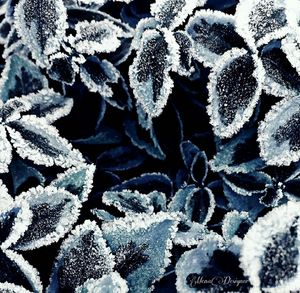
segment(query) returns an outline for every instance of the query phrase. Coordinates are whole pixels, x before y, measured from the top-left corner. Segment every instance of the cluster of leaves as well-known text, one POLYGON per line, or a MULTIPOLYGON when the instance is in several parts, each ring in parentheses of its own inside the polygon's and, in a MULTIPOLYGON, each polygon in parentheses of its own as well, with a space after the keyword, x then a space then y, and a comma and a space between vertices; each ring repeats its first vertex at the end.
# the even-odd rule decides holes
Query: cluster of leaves
POLYGON ((300 221, 300 0, 142 0, 12 0, 1 2, 0 42, 1 46, 0 113, 0 292, 83 292, 134 292, 295 292, 300 290, 300 221))

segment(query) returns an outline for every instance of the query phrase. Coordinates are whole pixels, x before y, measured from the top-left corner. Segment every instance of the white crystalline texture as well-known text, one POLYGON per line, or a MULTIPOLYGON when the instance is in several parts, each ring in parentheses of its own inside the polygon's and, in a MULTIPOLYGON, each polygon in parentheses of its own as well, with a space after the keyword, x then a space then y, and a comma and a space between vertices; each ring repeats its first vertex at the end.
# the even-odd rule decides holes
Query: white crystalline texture
POLYGON ((298 161, 300 158, 300 149, 299 140, 300 134, 299 130, 300 116, 300 96, 292 97, 293 98, 288 97, 273 106, 266 116, 265 120, 260 125, 258 132, 258 140, 260 147, 260 154, 267 164, 279 166, 287 166, 294 162, 298 161))
POLYGON ((31 189, 29 191, 18 196, 16 200, 21 202, 25 200, 28 204, 33 216, 30 224, 28 228, 16 244, 16 249, 25 250, 35 249, 56 242, 68 232, 70 231, 73 225, 77 220, 81 206, 79 201, 76 196, 62 189, 58 189, 53 187, 49 187, 43 188, 39 186, 39 187, 31 189))
POLYGON ((27 158, 33 161, 34 163, 47 166, 51 166, 55 165, 63 167, 69 167, 84 162, 80 152, 72 148, 65 138, 60 137, 58 130, 53 126, 49 125, 47 120, 44 118, 38 118, 34 116, 23 116, 20 120, 11 122, 7 127, 12 144, 18 153, 23 158, 27 158))
POLYGON ((128 287, 126 282, 117 272, 113 272, 111 273, 103 276, 99 279, 95 280, 91 279, 87 281, 81 286, 77 288, 75 293, 106 293, 110 292, 117 293, 127 293, 128 291, 128 287))
POLYGON ((250 229, 245 236, 242 245, 240 261, 246 276, 248 276, 253 288, 251 292, 291 292, 299 290, 299 265, 300 261, 299 254, 299 230, 300 202, 289 202, 274 209, 263 217, 259 218, 250 229))
POLYGON ((114 52, 121 44, 120 38, 125 37, 126 33, 118 26, 111 21, 106 19, 102 21, 96 21, 92 20, 91 22, 85 21, 77 23, 75 27, 76 31, 76 36, 70 38, 70 41, 79 53, 84 53, 91 55, 95 53, 105 53, 114 52))
POLYGON ((0 138, 1 136, 0 143, 0 151, 1 149, 0 156, 0 173, 5 173, 9 171, 8 167, 12 159, 12 148, 10 143, 7 138, 7 134, 5 129, 1 124, 0 126, 0 138))
POLYGON ((287 23, 287 18, 285 10, 286 4, 284 0, 241 0, 236 9, 236 17, 237 29, 241 36, 242 36, 247 40, 250 47, 255 48, 255 46, 260 46, 274 39, 279 39, 285 36, 289 29, 287 23))
POLYGON ((166 27, 172 30, 183 23, 188 16, 193 13, 193 10, 197 7, 203 6, 206 2, 206 0, 156 0, 156 2, 151 5, 151 13, 160 24, 162 27, 166 27))
POLYGON ((67 27, 66 19, 67 19, 66 9, 62 0, 21 0, 15 8, 15 24, 18 34, 24 43, 31 51, 33 56, 41 66, 47 65, 48 61, 47 56, 58 51, 65 36, 65 31, 67 27))
POLYGON ((215 64, 217 59, 223 54, 234 47, 238 47, 240 48, 244 46, 244 42, 241 36, 238 35, 235 30, 235 22, 234 17, 218 11, 205 10, 201 10, 196 12, 194 16, 189 21, 186 27, 186 31, 193 41, 194 48, 193 49, 193 57, 199 61, 204 63, 205 66, 211 67, 215 64))
POLYGON ((22 287, 11 283, 6 282, 4 283, 0 283, 0 292, 5 293, 29 293, 31 292, 22 287))
POLYGON ((214 133, 221 138, 229 138, 239 131, 251 117, 261 94, 262 84, 264 73, 261 62, 256 57, 245 50, 235 48, 230 51, 226 52, 215 66, 209 76, 208 91, 209 89, 209 103, 207 110, 210 117, 210 122, 214 129, 214 133))
POLYGON ((173 36, 167 33, 163 35, 159 32, 155 30, 146 30, 141 41, 141 46, 137 53, 137 55, 129 69, 130 83, 134 93, 135 97, 142 107, 145 112, 151 117, 158 117, 162 112, 172 91, 173 86, 173 82, 168 73, 176 66, 178 66, 178 60, 179 56, 178 52, 179 48, 173 36))
POLYGON ((89 279, 98 279, 107 274, 111 273, 115 265, 114 258, 111 252, 102 236, 102 233, 96 223, 86 220, 83 224, 78 226, 73 230, 71 235, 62 243, 57 260, 53 269, 49 287, 46 292, 51 293, 61 289, 69 292, 74 292, 76 288, 82 285, 89 279))

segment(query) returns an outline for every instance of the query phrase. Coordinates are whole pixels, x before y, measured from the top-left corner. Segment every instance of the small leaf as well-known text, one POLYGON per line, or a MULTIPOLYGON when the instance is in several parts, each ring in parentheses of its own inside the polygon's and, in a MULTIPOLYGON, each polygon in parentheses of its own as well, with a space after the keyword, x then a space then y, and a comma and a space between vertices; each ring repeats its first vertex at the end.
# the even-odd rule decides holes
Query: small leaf
POLYGON ((93 185, 93 178, 95 170, 95 165, 86 165, 82 164, 82 165, 68 169, 68 170, 61 174, 59 174, 55 180, 51 182, 51 186, 58 188, 62 188, 69 192, 78 197, 78 199, 82 202, 86 201, 91 190, 93 185))
POLYGON ((261 91, 263 78, 263 69, 261 64, 255 55, 251 55, 246 50, 234 48, 223 55, 219 63, 214 67, 212 72, 209 77, 210 81, 208 85, 209 95, 209 105, 207 109, 210 116, 210 122, 213 126, 215 134, 222 138, 229 138, 239 131, 250 118, 259 99, 261 91))
POLYGON ((37 117, 44 117, 48 122, 50 124, 63 117, 68 115, 70 113, 73 106, 73 99, 65 97, 60 94, 55 92, 51 89, 45 89, 33 94, 28 95, 21 98, 30 103, 31 107, 27 114, 35 115, 37 117))
POLYGON ((16 200, 20 202, 25 201, 27 202, 32 213, 32 217, 31 222, 23 236, 20 237, 14 247, 14 249, 21 250, 32 250, 56 242, 72 229, 73 224, 76 222, 79 216, 79 210, 81 207, 80 203, 76 196, 62 189, 57 189, 53 187, 49 187, 43 188, 39 186, 19 195, 16 200))
POLYGON ((47 79, 43 76, 37 66, 23 56, 16 54, 14 54, 6 60, 5 66, 1 74, 0 85, 0 95, 3 102, 7 101, 8 99, 37 92, 37 91, 48 87, 47 79))
POLYGON ((235 31, 235 24, 234 17, 219 11, 202 10, 196 12, 194 16, 189 21, 186 27, 186 31, 193 41, 194 48, 193 57, 200 62, 203 62, 205 66, 213 67, 217 59, 221 57, 224 53, 233 48, 236 47, 240 48, 245 47, 245 43, 241 36, 235 31))
POLYGON ((75 49, 80 53, 85 53, 91 55, 98 53, 105 53, 114 52, 121 44, 120 38, 123 38, 128 36, 119 26, 115 25, 112 21, 106 19, 102 21, 98 21, 92 20, 91 22, 85 21, 77 23, 75 27, 76 33, 75 37, 70 37, 70 42, 75 49))
POLYGON ((182 24, 189 15, 193 13, 193 11, 196 7, 200 7, 205 4, 206 0, 156 0, 156 2, 151 5, 151 13, 159 23, 162 27, 166 27, 171 30, 182 24))
POLYGON ((103 234, 116 257, 116 263, 121 275, 125 276, 127 281, 130 292, 136 293, 143 292, 148 292, 148 287, 156 280, 160 278, 169 262, 169 251, 172 246, 172 240, 175 236, 177 223, 176 218, 170 214, 161 212, 155 215, 141 214, 136 214, 132 216, 128 216, 122 219, 118 219, 112 222, 107 222, 102 225, 103 234))
POLYGON ((111 273, 103 276, 99 279, 96 280, 92 279, 88 280, 81 286, 77 288, 76 289, 75 293, 85 293, 100 292, 127 293, 128 291, 128 287, 126 282, 117 272, 113 272, 111 273))
POLYGON ((299 210, 300 206, 299 202, 289 202, 274 209, 263 217, 259 218, 248 231, 244 238, 240 256, 241 266, 244 270, 245 274, 249 277, 253 290, 258 291, 291 292, 299 288, 299 225, 299 210))
POLYGON ((272 40, 281 38, 285 36, 289 30, 287 24, 287 19, 285 11, 285 1, 271 0, 241 0, 237 6, 235 15, 236 17, 237 30, 241 36, 243 36, 251 46, 260 46, 266 44, 272 40))
POLYGON ((300 158, 299 131, 299 118, 300 100, 299 95, 295 97, 287 97, 273 106, 266 116, 264 121, 260 125, 258 131, 258 140, 260 147, 260 154, 264 161, 265 160, 268 165, 287 166, 294 162, 298 161, 300 158))
POLYGON ((67 25, 66 19, 67 19, 66 9, 62 0, 21 0, 17 5, 15 9, 15 25, 19 35, 23 42, 30 50, 33 56, 41 66, 47 64, 47 56, 58 51, 64 38, 67 25))
POLYGON ((102 153, 97 159, 97 165, 102 169, 110 171, 123 171, 138 167, 146 160, 146 156, 136 148, 132 146, 119 146, 121 147, 112 148, 102 153))
POLYGON ((107 274, 112 272, 115 264, 114 257, 103 238, 102 233, 96 223, 86 220, 83 224, 78 226, 73 230, 71 235, 62 243, 56 262, 53 268, 49 286, 46 291, 49 293, 59 290, 63 291, 74 292, 77 287, 83 285, 88 279, 98 279, 107 274))
POLYGON ((179 56, 179 47, 173 35, 166 31, 164 35, 155 30, 148 30, 144 32, 140 48, 138 51, 137 55, 129 69, 130 84, 133 89, 134 95, 138 102, 146 113, 151 117, 156 117, 161 114, 166 104, 173 87, 173 82, 169 75, 171 70, 177 67, 179 56))
POLYGON ((9 123, 9 127, 7 127, 12 143, 19 155, 23 158, 27 158, 33 161, 34 163, 47 166, 51 166, 55 165, 63 167, 69 167, 83 161, 82 155, 69 144, 65 139, 60 137, 56 128, 48 124, 45 118, 38 118, 34 116, 23 116, 20 120, 9 123))

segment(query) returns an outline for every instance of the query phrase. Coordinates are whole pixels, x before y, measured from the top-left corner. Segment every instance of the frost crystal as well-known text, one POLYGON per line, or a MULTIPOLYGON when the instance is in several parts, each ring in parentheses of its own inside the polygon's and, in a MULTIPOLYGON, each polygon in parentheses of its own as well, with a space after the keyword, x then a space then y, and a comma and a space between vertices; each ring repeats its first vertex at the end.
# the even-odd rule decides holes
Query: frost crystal
POLYGON ((214 67, 212 72, 209 77, 210 81, 208 85, 210 103, 207 109, 210 119, 211 124, 213 125, 215 134, 222 138, 229 138, 239 131, 250 118, 259 99, 261 91, 263 78, 263 69, 261 64, 255 55, 250 55, 245 49, 234 49, 224 54, 219 63, 214 67))
POLYGON ((47 56, 58 51, 64 38, 67 26, 66 17, 67 19, 66 9, 62 0, 21 0, 16 7, 14 16, 15 18, 15 25, 19 35, 23 42, 32 52, 33 57, 35 58, 40 65, 44 65, 48 63, 47 56))

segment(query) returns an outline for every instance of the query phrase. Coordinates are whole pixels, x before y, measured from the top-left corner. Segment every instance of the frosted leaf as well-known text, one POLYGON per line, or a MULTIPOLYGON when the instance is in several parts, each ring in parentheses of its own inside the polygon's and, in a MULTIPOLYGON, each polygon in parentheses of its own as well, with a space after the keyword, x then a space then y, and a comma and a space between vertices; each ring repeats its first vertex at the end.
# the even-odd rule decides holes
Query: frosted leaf
POLYGON ((60 49, 60 46, 65 36, 65 31, 67 27, 67 21, 66 23, 67 16, 66 9, 62 0, 22 0, 16 5, 14 14, 15 20, 15 25, 19 35, 25 45, 29 48, 32 53, 33 58, 37 60, 37 63, 42 66, 48 63, 47 56, 56 52, 60 49))
POLYGON ((60 94, 55 92, 51 89, 43 89, 36 93, 21 97, 23 100, 30 103, 31 108, 28 114, 34 115, 38 117, 42 117, 46 119, 49 124, 51 124, 62 117, 66 116, 70 113, 73 106, 73 99, 65 97, 60 94))
MULTIPOLYGON (((10 208, 14 205, 13 204, 14 200, 13 199, 10 194, 9 194, 7 189, 5 185, 3 183, 1 179, 0 181, 0 216, 1 214, 1 213, 11 209, 10 208)), ((2 229, 2 222, 0 219, 0 230, 2 234, 1 227, 2 229)), ((1 240, 1 236, 0 238, 1 240)))
POLYGON ((242 224, 247 222, 248 221, 249 221, 248 213, 244 212, 232 211, 233 212, 228 212, 224 217, 222 227, 222 233, 225 241, 230 241, 237 234, 238 230, 242 224))
POLYGON ((265 73, 265 79, 263 88, 267 94, 284 97, 291 96, 299 94, 300 90, 300 77, 297 71, 289 61, 286 55, 281 48, 281 43, 277 41, 272 42, 263 49, 261 53, 261 57, 262 63, 264 67, 265 73))
POLYGON ((299 95, 294 97, 288 97, 275 104, 267 114, 264 121, 260 125, 258 131, 258 140, 260 147, 260 155, 265 160, 268 165, 287 166, 294 162, 298 161, 300 157, 299 132, 300 99, 299 95))
POLYGON ((115 206, 116 208, 122 212, 141 213, 153 213, 153 207, 151 204, 151 199, 149 195, 142 194, 136 191, 135 191, 124 190, 120 192, 112 191, 107 191, 103 193, 102 201, 106 204, 111 206, 115 206))
POLYGON ((184 229, 180 230, 180 223, 179 225, 179 229, 173 241, 174 245, 179 245, 183 247, 187 247, 189 248, 193 246, 198 245, 207 235, 212 233, 207 229, 205 225, 200 224, 196 222, 185 222, 184 225, 184 229))
POLYGON ((256 171, 264 167, 265 164, 259 156, 259 148, 258 144, 256 140, 256 128, 252 128, 244 131, 241 131, 239 135, 234 137, 228 142, 221 146, 219 150, 212 160, 209 162, 210 166, 214 172, 219 172, 223 171, 228 174, 237 173, 247 173, 251 172, 256 171))
POLYGON ((18 97, 32 93, 47 87, 48 85, 47 79, 42 75, 38 67, 30 61, 24 57, 18 54, 14 54, 8 58, 5 64, 5 66, 1 74, 0 85, 0 97, 4 102, 11 98, 18 97))
POLYGON ((286 57, 291 65, 292 66, 295 68, 299 75, 300 73, 300 46, 296 39, 293 36, 289 35, 288 34, 281 42, 281 47, 282 51, 286 54, 286 57))
POLYGON ((206 0, 156 0, 156 2, 151 5, 151 13, 159 23, 162 27, 166 27, 171 30, 172 30, 183 23, 189 15, 191 15, 196 7, 202 7, 206 2, 206 0))
POLYGON ((177 223, 175 215, 161 212, 154 215, 142 214, 136 214, 110 222, 104 223, 102 227, 104 237, 111 248, 116 257, 116 269, 124 279, 126 278, 130 292, 137 293, 150 291, 148 289, 154 281, 160 278, 169 262, 170 252, 169 252, 172 247, 172 240, 175 236, 177 223))
POLYGON ((63 167, 69 167, 83 162, 82 155, 69 144, 65 139, 60 137, 57 129, 49 124, 45 118, 38 118, 30 115, 22 117, 19 121, 10 122, 8 127, 6 127, 10 135, 12 144, 18 153, 23 158, 27 158, 33 161, 34 163, 46 166, 51 166, 55 165, 63 167))
POLYGON ((12 28, 11 21, 4 17, 0 24, 0 42, 3 46, 6 43, 7 39, 8 36, 12 28))
POLYGON ((16 285, 12 283, 4 282, 6 283, 0 283, 0 292, 3 293, 29 293, 31 292, 27 290, 23 287, 16 285))
POLYGON ((263 69, 261 64, 255 55, 251 55, 246 50, 234 48, 224 54, 209 76, 209 82, 208 86, 209 94, 209 105, 207 109, 210 118, 210 122, 214 129, 214 133, 221 138, 229 138, 239 131, 250 118, 259 99, 261 92, 263 77, 263 69))
POLYGON ((78 197, 78 199, 82 202, 86 201, 91 190, 93 185, 93 178, 95 170, 95 165, 87 165, 83 164, 69 169, 63 173, 58 175, 57 179, 51 182, 51 186, 58 188, 62 188, 68 191, 74 195, 78 197))
POLYGON ((134 49, 137 50, 139 49, 140 45, 143 35, 146 30, 153 29, 157 28, 158 24, 159 23, 155 20, 156 19, 152 17, 150 18, 142 18, 138 23, 135 29, 135 32, 134 37, 131 44, 134 49))
POLYGON ((234 47, 242 48, 246 45, 243 39, 235 30, 235 24, 234 17, 219 11, 203 10, 196 12, 194 16, 189 21, 186 27, 186 31, 193 41, 193 57, 200 62, 203 62, 205 66, 213 67, 217 59, 221 57, 226 51, 230 50, 234 47))
POLYGON ((48 69, 48 73, 51 79, 70 85, 74 84, 76 73, 78 69, 78 68, 74 61, 72 58, 62 53, 58 53, 56 54, 51 56, 50 61, 50 68, 48 69))
POLYGON ((13 98, 11 99, 10 99, 0 107, 0 118, 3 124, 6 124, 12 121, 19 119, 21 116, 21 114, 29 110, 30 108, 30 103, 24 99, 22 98, 13 98))
POLYGON ((176 31, 174 34, 176 41, 179 46, 179 65, 177 71, 180 75, 185 76, 189 76, 194 70, 194 69, 191 65, 192 60, 192 56, 191 52, 192 48, 192 41, 188 34, 183 31, 176 31))
MULTIPOLYGON (((183 254, 178 261, 175 268, 177 278, 176 281, 176 288, 179 293, 185 293, 200 292, 197 290, 205 288, 196 288, 193 283, 187 281, 188 276, 195 274, 202 275, 204 270, 209 264, 215 250, 224 249, 223 246, 224 244, 222 239, 219 235, 216 234, 212 235, 208 235, 202 240, 197 248, 188 251, 183 254)), ((213 276, 217 277, 214 272, 213 276)), ((217 289, 214 287, 215 291, 217 289)))
POLYGON ((287 19, 285 9, 286 1, 280 0, 241 0, 237 6, 235 15, 237 28, 238 33, 245 38, 251 47, 257 46, 258 47, 267 43, 274 39, 279 39, 285 36, 289 29, 287 25, 287 19))
POLYGON ((113 97, 113 92, 111 86, 112 83, 117 83, 120 77, 120 73, 111 63, 106 60, 100 60, 94 56, 89 58, 88 58, 86 62, 80 67, 80 77, 83 82, 91 92, 97 92, 101 94, 104 98, 113 97))
POLYGON ((12 148, 10 143, 7 138, 7 134, 5 128, 2 126, 4 125, 0 125, 0 138, 1 136, 0 143, 0 173, 6 173, 9 171, 8 167, 11 162, 12 158, 12 148))
POLYGON ((146 113, 151 117, 156 117, 161 114, 166 104, 173 87, 173 82, 169 74, 170 71, 178 66, 179 52, 178 53, 179 47, 173 35, 167 32, 163 35, 159 32, 155 30, 148 30, 144 32, 140 48, 137 53, 137 55, 129 69, 130 84, 133 89, 134 95, 138 102, 146 113))
POLYGON ((112 272, 115 264, 114 257, 103 238, 102 233, 96 223, 86 220, 83 224, 78 226, 73 230, 71 235, 62 243, 58 257, 53 269, 49 287, 47 288, 47 292, 55 292, 58 290, 75 292, 76 287, 83 285, 90 278, 97 279, 112 272))
MULTIPOLYGON (((20 205, 15 204, 7 206, 7 210, 2 210, 0 214, 0 228, 1 232, 0 237, 0 244, 1 244, 0 248, 4 251, 17 242, 20 237, 24 234, 30 224, 32 216, 32 212, 31 212, 27 203, 22 203, 20 205)), ((3 190, 3 185, 2 188, 3 190)))
POLYGON ((104 210, 100 209, 92 209, 91 212, 94 215, 100 220, 103 221, 113 221, 116 217, 111 214, 108 212, 104 210))
POLYGON ((274 209, 263 217, 259 218, 253 225, 245 236, 241 250, 241 254, 240 258, 241 264, 253 287, 253 292, 263 291, 270 292, 291 292, 299 289, 299 231, 299 213, 300 203, 291 201, 286 204, 274 209))
MULTIPOLYGON (((0 249, 0 260, 1 264, 0 269, 0 286, 4 283, 14 283, 15 285, 19 285, 23 286, 27 289, 34 292, 42 292, 43 290, 42 284, 39 275, 38 271, 33 267, 19 254, 15 252, 10 250, 6 250, 3 253, 0 249)), ((17 291, 16 293, 23 292, 21 291, 17 291)))
POLYGON ((85 53, 91 55, 98 53, 105 53, 114 52, 121 44, 120 38, 127 36, 122 29, 111 21, 107 19, 102 21, 96 21, 92 20, 91 22, 85 21, 77 23, 75 27, 76 32, 76 36, 74 38, 70 37, 70 42, 75 49, 80 53, 85 53))
POLYGON ((27 202, 32 213, 32 219, 30 224, 23 236, 19 238, 17 242, 14 246, 14 249, 21 250, 32 250, 56 242, 72 229, 73 224, 76 222, 79 216, 79 211, 81 207, 80 203, 76 196, 62 189, 58 189, 53 187, 49 187, 43 188, 39 186, 39 187, 31 189, 27 192, 23 193, 16 198, 16 201, 25 201, 27 202))
POLYGON ((85 282, 83 285, 76 289, 75 293, 96 293, 94 292, 102 293, 106 293, 110 292, 117 293, 127 293, 128 291, 128 287, 126 282, 117 272, 113 272, 109 274, 101 277, 101 278, 97 280, 91 279, 85 282))
MULTIPOLYGON (((8 35, 6 45, 5 43, 3 53, 1 57, 5 59, 12 55, 17 51, 22 51, 24 48, 24 46, 22 42, 17 33, 16 29, 13 26, 13 28, 8 35)), ((27 54, 26 52, 25 54, 27 54)))
POLYGON ((226 175, 222 175, 223 181, 235 192, 241 195, 248 196, 255 194, 265 193, 267 190, 267 188, 272 186, 272 179, 270 176, 263 172, 251 172, 253 173, 238 174, 234 174, 236 173, 226 175))

